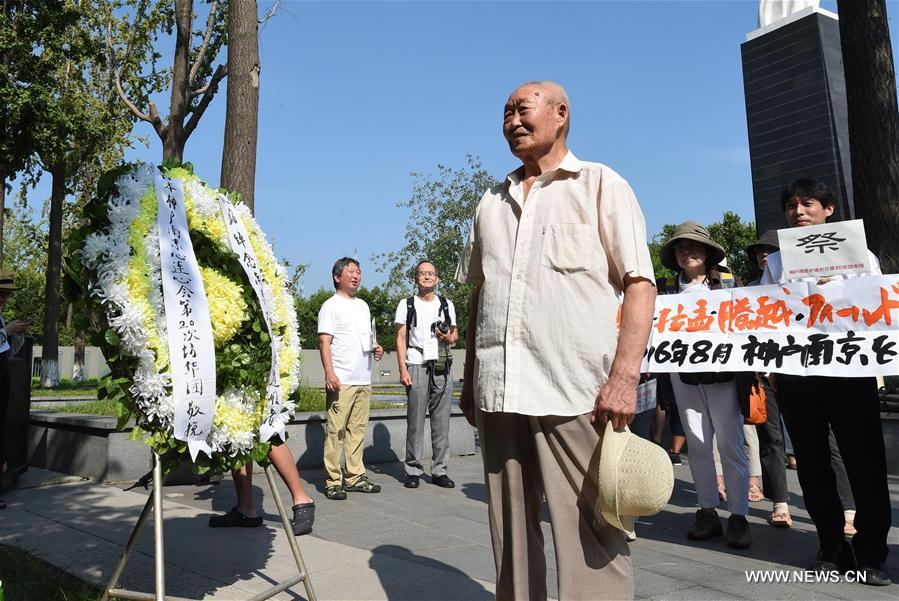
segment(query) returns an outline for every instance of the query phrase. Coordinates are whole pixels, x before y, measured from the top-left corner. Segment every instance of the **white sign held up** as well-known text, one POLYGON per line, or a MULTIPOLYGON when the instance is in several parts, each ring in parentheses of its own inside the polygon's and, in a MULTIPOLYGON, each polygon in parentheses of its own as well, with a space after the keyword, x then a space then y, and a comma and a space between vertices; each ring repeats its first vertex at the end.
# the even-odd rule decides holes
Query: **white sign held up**
POLYGON ((871 273, 873 268, 867 248, 866 239, 862 220, 853 220, 778 230, 778 237, 785 278, 790 279, 804 277, 820 277, 841 274, 850 274, 871 273))

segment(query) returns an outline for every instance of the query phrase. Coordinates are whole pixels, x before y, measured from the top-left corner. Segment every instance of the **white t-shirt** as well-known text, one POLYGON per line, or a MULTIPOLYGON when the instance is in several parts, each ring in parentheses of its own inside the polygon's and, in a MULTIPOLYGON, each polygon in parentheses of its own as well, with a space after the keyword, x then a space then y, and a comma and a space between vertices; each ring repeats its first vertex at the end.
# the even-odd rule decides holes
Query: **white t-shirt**
POLYGON ((318 334, 330 334, 333 338, 331 345, 332 363, 335 373, 343 385, 371 385, 372 354, 373 344, 370 311, 366 302, 358 298, 349 298, 336 294, 322 304, 318 317, 318 334))
MULTIPOLYGON (((436 338, 431 329, 431 325, 437 321, 442 321, 445 317, 440 311, 440 301, 436 295, 432 301, 424 301, 416 295, 413 300, 416 314, 416 326, 410 327, 409 338, 409 345, 406 356, 406 365, 420 365, 424 363, 422 350, 426 341, 432 338, 436 338)), ((407 318, 407 299, 403 298, 398 305, 395 316, 395 323, 399 325, 405 325, 407 318)), ((450 322, 451 326, 457 326, 454 304, 447 298, 450 322)), ((447 346, 441 342, 441 346, 447 346)))
MULTIPOLYGON (((784 276, 781 254, 779 251, 768 255, 766 267, 760 281, 760 285, 775 284, 782 284, 790 282, 812 281, 816 281, 821 278, 816 276, 786 279, 784 276)), ((844 279, 857 277, 861 277, 865 275, 882 275, 878 258, 868 249, 868 253, 872 268, 871 274, 859 274, 847 275, 841 274, 829 276, 832 279, 844 279)))

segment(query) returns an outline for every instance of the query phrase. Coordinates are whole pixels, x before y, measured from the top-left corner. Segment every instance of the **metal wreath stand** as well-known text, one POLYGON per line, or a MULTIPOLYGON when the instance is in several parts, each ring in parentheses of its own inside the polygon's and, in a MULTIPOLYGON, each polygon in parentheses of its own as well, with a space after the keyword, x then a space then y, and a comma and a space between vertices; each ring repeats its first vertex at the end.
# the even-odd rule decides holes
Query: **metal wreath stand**
MULTIPOLYGON (((153 487, 152 494, 147 500, 127 543, 121 559, 106 586, 100 601, 108 601, 111 597, 142 601, 187 601, 179 597, 165 596, 165 585, 162 484, 163 480, 162 466, 159 455, 154 451, 152 477, 153 487), (155 593, 149 593, 116 588, 119 579, 135 546, 140 531, 150 512, 153 508, 155 579, 155 593)), ((248 599, 248 601, 264 601, 290 588, 299 582, 303 582, 308 601, 316 601, 316 597, 289 519, 277 487, 272 466, 268 465, 264 469, 271 490, 298 569, 298 574, 248 599)))

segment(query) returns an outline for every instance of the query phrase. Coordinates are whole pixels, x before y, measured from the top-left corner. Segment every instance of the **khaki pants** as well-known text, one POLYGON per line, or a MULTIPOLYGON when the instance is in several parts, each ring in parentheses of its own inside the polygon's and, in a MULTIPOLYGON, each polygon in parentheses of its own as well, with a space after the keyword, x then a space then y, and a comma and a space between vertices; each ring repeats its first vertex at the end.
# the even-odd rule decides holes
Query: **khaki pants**
POLYGON ((345 478, 347 486, 353 486, 365 472, 363 461, 363 450, 364 438, 368 425, 370 412, 371 390, 370 385, 343 385, 339 392, 326 392, 327 426, 324 444, 324 462, 326 473, 326 486, 340 486, 342 482, 340 457, 343 450, 346 465, 345 478))
POLYGON ((477 417, 488 495, 489 517, 497 575, 496 596, 498 600, 543 600, 547 598, 544 541, 540 523, 543 515, 542 501, 545 496, 549 511, 558 573, 558 599, 565 600, 633 599, 633 577, 630 553, 623 532, 610 525, 595 509, 597 498, 595 475, 598 465, 600 436, 587 414, 573 417, 532 416, 510 413, 489 413, 478 411, 477 417))

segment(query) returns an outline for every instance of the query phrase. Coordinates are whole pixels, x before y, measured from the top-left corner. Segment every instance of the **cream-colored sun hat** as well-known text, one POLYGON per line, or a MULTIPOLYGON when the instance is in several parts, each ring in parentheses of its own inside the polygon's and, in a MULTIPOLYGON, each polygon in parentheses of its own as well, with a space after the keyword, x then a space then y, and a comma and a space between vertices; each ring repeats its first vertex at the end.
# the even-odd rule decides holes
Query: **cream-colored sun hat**
POLYGON ((606 427, 602 442, 598 467, 598 510, 610 524, 634 537, 635 517, 657 514, 670 499, 674 484, 673 469, 669 457, 662 447, 631 433, 627 428, 621 432, 616 432, 609 421, 606 427))

